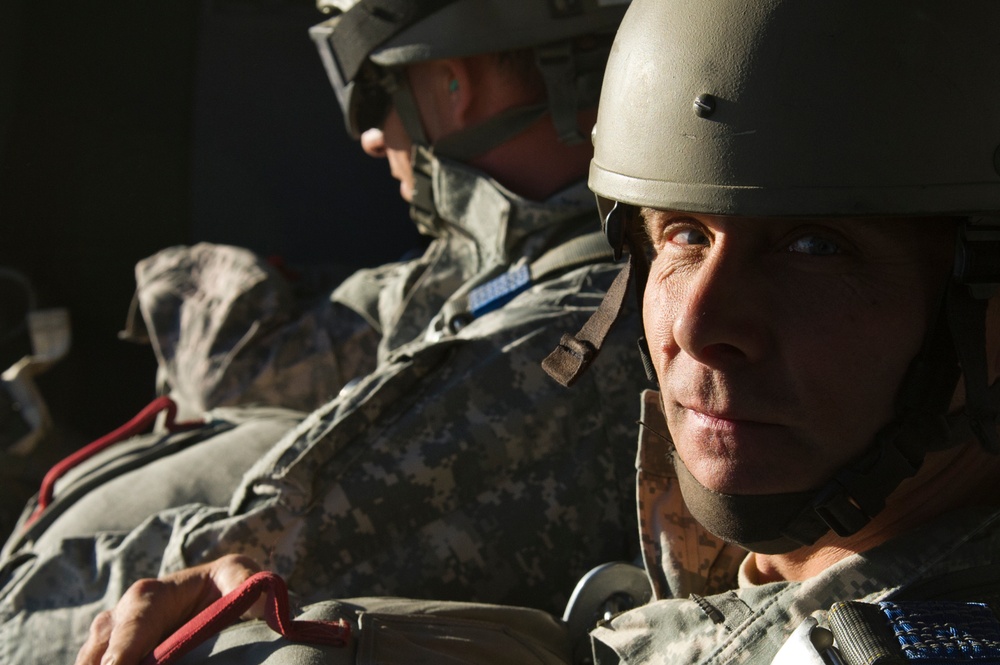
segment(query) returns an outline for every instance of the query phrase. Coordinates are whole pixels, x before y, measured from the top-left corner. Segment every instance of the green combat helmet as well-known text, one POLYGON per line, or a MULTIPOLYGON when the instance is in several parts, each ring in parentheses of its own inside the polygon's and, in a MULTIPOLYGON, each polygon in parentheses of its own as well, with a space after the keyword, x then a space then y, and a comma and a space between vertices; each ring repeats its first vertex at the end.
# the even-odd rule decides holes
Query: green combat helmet
MULTIPOLYGON (((825 486, 806 493, 765 496, 734 496, 708 491, 677 462, 682 491, 695 517, 720 537, 762 553, 785 552, 813 542, 830 529, 846 536, 864 527, 902 480, 916 473, 927 452, 956 444, 969 427, 989 450, 1000 453, 997 431, 997 395, 988 386, 985 346, 985 306, 1000 280, 1000 1, 978 0, 944 3, 933 0, 848 0, 820 3, 797 0, 636 0, 630 7, 612 49, 599 108, 589 186, 597 193, 605 231, 619 255, 627 247, 640 298, 648 266, 636 212, 643 206, 722 215, 759 216, 949 216, 961 219, 954 270, 938 319, 900 389, 895 419, 877 435, 866 453, 835 474, 825 486), (948 406, 960 374, 964 375, 967 403, 962 417, 948 417, 948 406)), ((576 338, 567 336, 545 364, 567 384, 589 364, 626 291, 625 270, 601 310, 576 338)))
POLYGON ((320 10, 334 16, 310 30, 338 99, 349 133, 357 139, 363 131, 380 125, 393 104, 414 144, 415 191, 411 212, 421 231, 434 236, 437 215, 430 184, 431 172, 439 166, 439 157, 463 163, 508 140, 549 112, 562 142, 571 143, 583 140, 577 128, 577 110, 595 107, 611 40, 629 0, 371 0, 317 0, 320 10), (547 91, 547 103, 513 109, 429 146, 406 77, 398 75, 403 66, 428 60, 460 57, 532 48, 547 91), (582 44, 577 38, 593 35, 594 43, 582 44))

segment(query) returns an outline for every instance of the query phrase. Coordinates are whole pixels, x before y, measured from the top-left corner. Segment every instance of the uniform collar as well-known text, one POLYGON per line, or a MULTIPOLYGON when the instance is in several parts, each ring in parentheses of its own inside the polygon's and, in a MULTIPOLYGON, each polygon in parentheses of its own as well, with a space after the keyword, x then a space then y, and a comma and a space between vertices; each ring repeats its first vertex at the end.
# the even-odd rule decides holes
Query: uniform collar
MULTIPOLYGON (((548 228, 558 227, 561 223, 594 209, 594 198, 583 179, 542 202, 532 201, 512 192, 483 172, 455 162, 439 158, 433 161, 431 183, 438 216, 438 234, 443 235, 457 233, 470 237, 479 249, 481 266, 511 263, 515 251, 526 237, 548 228)), ((595 213, 594 219, 596 230, 597 218, 595 213)))

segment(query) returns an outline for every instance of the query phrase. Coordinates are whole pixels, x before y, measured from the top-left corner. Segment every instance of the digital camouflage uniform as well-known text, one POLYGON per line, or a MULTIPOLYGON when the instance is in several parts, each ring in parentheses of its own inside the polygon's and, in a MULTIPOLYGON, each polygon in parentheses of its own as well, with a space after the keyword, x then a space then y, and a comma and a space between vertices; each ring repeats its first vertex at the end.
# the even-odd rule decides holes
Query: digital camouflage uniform
MULTIPOLYGON (((163 510, 133 529, 62 540, 13 554, 0 572, 0 662, 7 664, 67 662, 84 639, 91 617, 112 605, 136 578, 166 574, 232 552, 248 554, 287 579, 290 589, 303 601, 363 595, 387 595, 513 603, 560 612, 578 577, 593 566, 609 560, 634 559, 634 512, 631 486, 634 466, 635 395, 644 381, 628 335, 611 339, 592 375, 568 392, 541 372, 540 363, 565 330, 577 327, 594 311, 619 268, 606 259, 543 280, 499 309, 471 320, 462 304, 468 291, 574 237, 597 230, 591 196, 582 183, 541 204, 524 201, 472 171, 455 167, 435 171, 434 191, 444 223, 422 259, 360 272, 337 289, 333 300, 353 308, 379 331, 378 368, 309 416, 250 468, 226 507, 190 503, 163 510)), ((619 330, 636 330, 634 320, 619 330)))
POLYGON ((669 443, 655 432, 666 432, 656 392, 645 391, 642 421, 647 425, 640 440, 638 487, 639 518, 644 558, 654 590, 653 602, 619 615, 592 632, 599 665, 617 664, 768 664, 796 627, 807 617, 816 616, 822 625, 826 611, 836 602, 851 600, 874 602, 887 599, 930 600, 976 600, 997 592, 1000 570, 995 554, 1000 549, 1000 509, 996 506, 955 512, 865 553, 848 557, 804 582, 778 582, 756 585, 740 569, 747 553, 710 535, 686 513, 669 457, 669 443))
POLYGON ((123 337, 151 344, 159 364, 158 387, 161 394, 168 393, 178 404, 181 416, 195 417, 218 406, 265 404, 312 412, 333 397, 346 382, 374 370, 379 327, 336 299, 309 296, 323 288, 323 272, 297 272, 289 277, 245 248, 201 243, 193 246, 168 248, 136 265, 137 290, 123 337))

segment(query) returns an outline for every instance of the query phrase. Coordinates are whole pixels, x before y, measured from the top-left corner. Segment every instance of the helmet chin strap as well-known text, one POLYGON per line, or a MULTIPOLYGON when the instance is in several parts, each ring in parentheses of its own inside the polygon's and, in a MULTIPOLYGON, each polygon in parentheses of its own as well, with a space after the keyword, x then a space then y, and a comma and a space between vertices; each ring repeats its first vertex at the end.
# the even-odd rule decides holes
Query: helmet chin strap
MULTIPOLYGON (((885 500, 905 478, 915 474, 926 452, 920 454, 917 463, 899 459, 900 450, 891 440, 877 442, 862 459, 844 468, 819 491, 764 495, 729 495, 706 488, 697 481, 675 453, 672 460, 684 500, 693 517, 711 532, 722 539, 761 554, 783 554, 813 543, 831 530, 841 536, 848 536, 856 532, 884 507, 885 500), (865 496, 867 508, 861 508, 848 488, 852 483, 857 496, 865 496), (866 496, 860 490, 866 483, 872 491, 866 496), (899 480, 887 479, 894 471, 899 480), (889 469, 889 474, 881 475, 883 469, 889 469), (884 453, 887 460, 877 459, 884 453)), ((946 432, 938 432, 947 447, 967 443, 973 435, 972 419, 963 413, 948 419, 946 432)), ((992 403, 1000 402, 1000 389, 995 385, 989 392, 992 403)))
MULTIPOLYGON (((542 362, 542 368, 549 376, 566 387, 571 387, 596 359, 607 336, 624 311, 630 283, 634 283, 637 312, 641 321, 644 286, 648 278, 650 265, 642 239, 644 232, 636 222, 638 210, 632 206, 616 204, 602 216, 602 224, 617 261, 621 259, 625 246, 629 247, 628 262, 617 276, 596 310, 576 334, 563 334, 559 344, 542 362)), ((652 383, 656 384, 656 377, 645 338, 643 334, 638 341, 639 350, 647 377, 652 383)))

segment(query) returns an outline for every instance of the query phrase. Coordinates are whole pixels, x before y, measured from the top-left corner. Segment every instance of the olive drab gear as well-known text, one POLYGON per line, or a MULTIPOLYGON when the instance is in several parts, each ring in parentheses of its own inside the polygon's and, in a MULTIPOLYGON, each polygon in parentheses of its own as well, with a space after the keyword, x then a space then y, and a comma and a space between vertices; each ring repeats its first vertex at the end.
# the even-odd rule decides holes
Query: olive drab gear
POLYGON ((570 144, 585 140, 578 129, 577 112, 596 105, 611 38, 619 24, 629 0, 589 0, 585 2, 565 3, 536 0, 513 2, 503 0, 318 0, 319 9, 334 16, 310 30, 342 109, 349 133, 356 138, 367 129, 380 126, 393 105, 413 143, 414 194, 410 213, 422 233, 435 236, 441 221, 431 183, 435 173, 456 163, 465 163, 514 137, 548 113, 562 142, 570 144), (419 113, 402 68, 410 64, 435 59, 463 57, 531 48, 546 90, 546 102, 514 108, 430 144, 426 138, 419 113), (587 35, 596 38, 584 46, 574 41, 587 35))
MULTIPOLYGON (((998 453, 997 397, 989 394, 985 352, 985 306, 1000 280, 1000 50, 1000 3, 974 0, 955 7, 928 1, 813 3, 773 0, 758 3, 636 0, 627 13, 612 49, 599 108, 590 183, 599 200, 605 231, 618 254, 627 246, 640 302, 648 265, 637 215, 641 207, 738 216, 865 216, 954 217, 960 220, 955 269, 939 314, 900 389, 896 416, 862 457, 838 472, 825 487, 794 495, 730 496, 707 490, 675 459, 685 498, 695 516, 718 535, 758 552, 778 553, 809 544, 830 529, 845 537, 864 526, 902 480, 915 474, 927 452, 961 442, 961 428, 970 428, 987 448, 998 453), (967 404, 960 418, 945 418, 959 374, 964 374, 967 404)), ((595 356, 602 336, 625 296, 626 274, 581 336, 566 336, 545 365, 561 381, 570 384, 595 356)))

